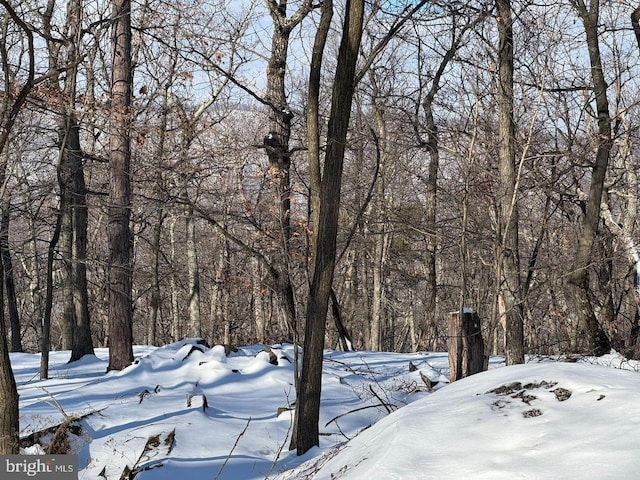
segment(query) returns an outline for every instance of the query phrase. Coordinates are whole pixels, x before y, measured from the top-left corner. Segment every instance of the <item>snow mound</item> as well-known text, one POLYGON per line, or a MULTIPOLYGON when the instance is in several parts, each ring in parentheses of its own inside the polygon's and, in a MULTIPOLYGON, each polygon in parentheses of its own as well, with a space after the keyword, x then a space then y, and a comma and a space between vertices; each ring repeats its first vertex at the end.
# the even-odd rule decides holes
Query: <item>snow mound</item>
POLYGON ((495 369, 456 382, 391 414, 322 460, 323 465, 308 465, 289 478, 368 480, 372 478, 403 479, 429 478, 446 479, 503 479, 524 478, 603 479, 636 478, 640 463, 635 443, 629 441, 640 428, 640 377, 637 373, 588 364, 540 363, 495 369))

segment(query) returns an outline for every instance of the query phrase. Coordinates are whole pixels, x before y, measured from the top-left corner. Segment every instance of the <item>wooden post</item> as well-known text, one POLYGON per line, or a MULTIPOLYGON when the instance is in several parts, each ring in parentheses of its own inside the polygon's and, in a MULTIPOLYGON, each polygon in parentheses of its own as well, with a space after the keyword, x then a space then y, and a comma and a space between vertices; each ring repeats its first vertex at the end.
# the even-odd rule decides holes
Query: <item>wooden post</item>
POLYGON ((477 313, 471 310, 466 309, 461 316, 459 312, 451 312, 449 318, 449 331, 448 352, 450 371, 450 381, 453 382, 459 379, 485 370, 484 353, 484 344, 480 327, 480 319, 477 313))

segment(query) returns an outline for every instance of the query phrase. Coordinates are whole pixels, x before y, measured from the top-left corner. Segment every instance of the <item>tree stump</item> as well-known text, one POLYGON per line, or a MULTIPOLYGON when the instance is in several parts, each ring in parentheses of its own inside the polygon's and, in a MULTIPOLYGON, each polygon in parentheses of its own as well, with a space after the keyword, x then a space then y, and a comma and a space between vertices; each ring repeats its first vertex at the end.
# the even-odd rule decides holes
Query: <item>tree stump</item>
POLYGON ((477 313, 469 309, 465 309, 462 315, 458 312, 451 312, 449 318, 449 330, 448 353, 450 372, 450 381, 453 382, 459 379, 485 370, 484 353, 484 344, 480 327, 480 319, 477 313))

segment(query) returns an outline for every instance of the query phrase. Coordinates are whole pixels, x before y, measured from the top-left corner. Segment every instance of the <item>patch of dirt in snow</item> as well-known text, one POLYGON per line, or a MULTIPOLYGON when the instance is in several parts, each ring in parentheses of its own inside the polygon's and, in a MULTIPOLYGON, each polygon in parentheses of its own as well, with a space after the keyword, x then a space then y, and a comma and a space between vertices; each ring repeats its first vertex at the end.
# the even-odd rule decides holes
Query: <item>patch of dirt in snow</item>
MULTIPOLYGON (((501 412, 506 415, 508 411, 515 407, 520 406, 519 410, 524 418, 533 418, 543 415, 543 411, 539 408, 529 408, 533 402, 539 403, 541 400, 541 395, 548 392, 553 393, 556 400, 562 402, 568 400, 572 394, 571 390, 557 386, 559 382, 541 380, 543 381, 524 384, 517 382, 501 385, 486 392, 485 395, 497 397, 495 401, 491 403, 491 409, 495 412, 501 412)), ((545 399, 549 395, 542 395, 545 399)))

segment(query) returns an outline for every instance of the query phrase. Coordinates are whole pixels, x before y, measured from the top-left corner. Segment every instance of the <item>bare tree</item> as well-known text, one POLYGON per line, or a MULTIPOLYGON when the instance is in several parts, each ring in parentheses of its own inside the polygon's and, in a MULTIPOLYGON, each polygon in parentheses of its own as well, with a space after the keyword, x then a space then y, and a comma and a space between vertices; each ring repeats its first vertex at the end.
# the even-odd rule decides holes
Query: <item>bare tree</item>
POLYGON ((600 1, 595 0, 586 5, 583 0, 572 0, 572 3, 583 23, 591 69, 592 90, 595 97, 597 113, 598 137, 595 160, 591 169, 591 179, 585 213, 581 220, 582 234, 579 238, 572 271, 569 276, 568 281, 576 300, 576 314, 586 333, 590 353, 597 355, 608 353, 611 347, 610 341, 596 318, 589 294, 589 268, 595 240, 598 232, 605 179, 610 157, 612 145, 611 122, 607 92, 607 82, 604 76, 603 66, 600 52, 599 31, 600 1))
POLYGON ((9 194, 4 194, 8 197, 4 200, 1 214, 0 227, 0 253, 2 256, 2 263, 4 270, 4 281, 6 298, 9 316, 9 322, 11 326, 11 351, 18 352, 23 352, 21 333, 21 325, 17 302, 13 263, 11 253, 9 247, 9 235, 10 207, 9 194))
POLYGON ((131 169, 130 128, 132 115, 131 106, 133 78, 131 52, 132 33, 131 28, 131 0, 113 0, 112 45, 111 122, 109 168, 110 173, 109 190, 109 223, 108 227, 109 245, 109 361, 108 370, 121 370, 133 362, 132 303, 132 252, 133 238, 130 225, 132 192, 130 175, 131 169))
POLYGON ((56 7, 56 0, 49 0, 43 14, 43 23, 49 51, 49 69, 52 75, 51 84, 56 88, 59 99, 55 103, 57 107, 58 139, 60 147, 58 177, 60 189, 61 241, 63 283, 62 348, 72 350, 70 361, 76 360, 87 354, 93 354, 89 314, 86 261, 87 257, 87 228, 88 224, 87 195, 84 174, 84 156, 81 146, 79 121, 77 117, 76 97, 78 69, 81 59, 80 45, 82 38, 82 6, 80 0, 68 0, 65 26, 59 30, 66 36, 62 40, 54 37, 53 15, 56 7), (60 71, 65 71, 64 80, 60 80, 60 71))
POLYGON ((291 16, 287 16, 287 0, 267 0, 267 4, 273 23, 273 32, 271 42, 271 53, 267 68, 267 88, 265 101, 269 109, 269 131, 264 140, 264 147, 268 157, 270 167, 269 171, 274 186, 276 209, 276 220, 279 237, 277 260, 273 262, 274 288, 291 334, 295 340, 296 332, 296 314, 294 290, 292 283, 291 260, 291 187, 290 176, 292 151, 290 147, 291 125, 293 114, 288 102, 285 87, 286 70, 290 36, 293 30, 308 14, 312 8, 312 0, 304 0, 296 11, 291 16))
MULTIPOLYGON (((3 94, 1 99, 2 103, 2 113, 0 119, 0 201, 5 194, 7 174, 7 157, 4 153, 18 115, 35 83, 35 52, 33 32, 29 26, 6 0, 0 0, 0 4, 5 8, 5 13, 1 27, 0 46, 0 59, 4 76, 3 94), (9 41, 10 31, 15 25, 25 40, 26 51, 22 52, 27 58, 27 66, 22 65, 21 73, 14 71, 9 57, 9 49, 13 41, 9 41), (21 75, 24 79, 20 87, 19 84, 21 75)), ((18 393, 10 361, 4 315, 4 290, 0 288, 0 404, 2 408, 0 415, 0 454, 17 454, 19 450, 18 433, 19 427, 18 404, 18 393)))
POLYGON ((425 311, 430 330, 434 332, 437 321, 437 292, 438 288, 437 267, 437 237, 438 192, 440 161, 440 136, 435 114, 436 104, 436 98, 446 77, 445 73, 448 66, 452 62, 468 31, 486 18, 487 12, 483 11, 474 19, 469 20, 458 28, 458 18, 461 13, 452 7, 451 15, 450 39, 442 56, 433 73, 431 66, 422 56, 428 57, 428 50, 423 44, 424 40, 420 36, 417 40, 418 65, 420 65, 419 78, 420 89, 426 92, 420 102, 416 102, 416 115, 418 119, 420 107, 424 117, 422 122, 416 121, 415 126, 419 144, 429 154, 429 162, 426 181, 425 216, 425 240, 426 248, 425 269, 427 288, 425 303, 425 311), (428 71, 423 73, 423 67, 428 71))
POLYGON ((499 38, 498 53, 498 92, 499 128, 498 140, 499 144, 499 185, 498 202, 499 216, 497 232, 498 247, 499 251, 497 256, 498 272, 497 279, 499 283, 498 296, 499 312, 505 335, 505 356, 508 365, 524 363, 524 340, 522 294, 520 271, 518 228, 519 223, 518 210, 518 183, 515 158, 515 135, 516 131, 513 113, 514 94, 513 89, 513 78, 514 72, 513 57, 514 53, 512 16, 510 0, 497 0, 497 17, 499 38))
POLYGON ((300 456, 319 443, 319 417, 324 341, 329 298, 334 274, 342 176, 346 140, 353 98, 356 69, 363 29, 364 0, 347 0, 345 7, 345 15, 337 61, 327 133, 327 148, 324 159, 320 189, 318 220, 313 239, 313 271, 306 313, 303 361, 296 410, 298 420, 292 443, 300 456))

